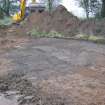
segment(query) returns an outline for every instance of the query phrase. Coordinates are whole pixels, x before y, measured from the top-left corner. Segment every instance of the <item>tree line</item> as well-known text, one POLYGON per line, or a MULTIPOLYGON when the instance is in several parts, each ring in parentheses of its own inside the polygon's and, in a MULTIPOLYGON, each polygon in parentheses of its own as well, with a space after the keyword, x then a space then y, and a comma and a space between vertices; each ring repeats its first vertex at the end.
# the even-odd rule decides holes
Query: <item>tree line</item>
MULTIPOLYGON (((90 18, 88 17, 93 16, 103 18, 105 17, 105 0, 73 0, 76 1, 79 3, 79 6, 83 7, 85 11, 87 18, 90 18)), ((9 16, 11 12, 12 11, 13 11, 17 8, 16 5, 13 5, 19 0, 0 0, 0 17, 4 15, 9 16)), ((54 7, 55 4, 60 2, 63 0, 39 0, 42 1, 47 4, 47 7, 49 11, 50 13, 54 7)))
POLYGON ((105 16, 105 0, 78 0, 80 6, 84 8, 87 18, 88 18, 92 15, 96 17, 104 18, 105 16))

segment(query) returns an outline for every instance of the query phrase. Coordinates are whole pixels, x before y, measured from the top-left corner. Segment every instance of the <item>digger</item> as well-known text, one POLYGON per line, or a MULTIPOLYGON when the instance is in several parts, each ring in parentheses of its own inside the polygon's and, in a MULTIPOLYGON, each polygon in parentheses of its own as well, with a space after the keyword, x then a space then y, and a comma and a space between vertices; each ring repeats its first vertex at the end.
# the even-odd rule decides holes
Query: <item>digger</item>
MULTIPOLYGON (((15 24, 16 23, 21 22, 25 17, 26 4, 26 0, 19 0, 20 2, 20 11, 18 12, 14 15, 13 16, 12 18, 15 24)), ((32 0, 32 3, 35 3, 36 1, 37 0, 32 0)))

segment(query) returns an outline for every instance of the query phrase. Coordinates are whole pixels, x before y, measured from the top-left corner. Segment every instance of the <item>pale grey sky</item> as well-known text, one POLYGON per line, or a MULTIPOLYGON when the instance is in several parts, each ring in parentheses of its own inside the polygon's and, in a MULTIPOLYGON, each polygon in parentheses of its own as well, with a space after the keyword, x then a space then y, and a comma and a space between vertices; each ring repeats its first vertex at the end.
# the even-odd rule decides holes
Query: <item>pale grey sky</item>
POLYGON ((64 5, 68 10, 69 11, 73 13, 75 15, 79 17, 85 17, 85 13, 83 8, 79 7, 79 6, 75 0, 64 0, 62 1, 62 5, 64 5))

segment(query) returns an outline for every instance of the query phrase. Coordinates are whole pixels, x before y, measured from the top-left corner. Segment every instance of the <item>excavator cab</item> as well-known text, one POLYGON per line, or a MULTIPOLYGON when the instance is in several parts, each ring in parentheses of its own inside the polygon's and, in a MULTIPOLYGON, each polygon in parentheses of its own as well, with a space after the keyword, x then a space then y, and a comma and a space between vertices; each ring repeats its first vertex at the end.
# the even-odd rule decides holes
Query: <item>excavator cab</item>
MULTIPOLYGON (((26 9, 26 0, 19 0, 20 2, 20 11, 18 12, 14 15, 13 16, 12 18, 14 23, 17 23, 22 21, 25 17, 27 12, 26 11, 27 7, 26 9)), ((39 11, 40 12, 45 10, 45 7, 43 3, 36 3, 36 0, 31 0, 31 4, 30 4, 28 9, 30 10, 28 11, 34 11, 32 10, 36 11, 39 11)))

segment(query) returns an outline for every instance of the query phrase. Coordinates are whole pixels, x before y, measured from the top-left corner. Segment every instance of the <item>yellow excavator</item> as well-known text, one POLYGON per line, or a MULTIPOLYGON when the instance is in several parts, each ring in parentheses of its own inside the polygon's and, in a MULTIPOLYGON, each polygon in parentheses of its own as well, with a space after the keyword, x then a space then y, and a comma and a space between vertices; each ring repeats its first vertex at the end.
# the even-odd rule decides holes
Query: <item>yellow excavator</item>
MULTIPOLYGON (((26 0, 19 0, 20 2, 20 11, 13 15, 12 20, 13 18, 14 23, 17 23, 23 20, 25 17, 26 4, 26 0)), ((32 0, 32 3, 35 3, 36 1, 37 0, 32 0)))

